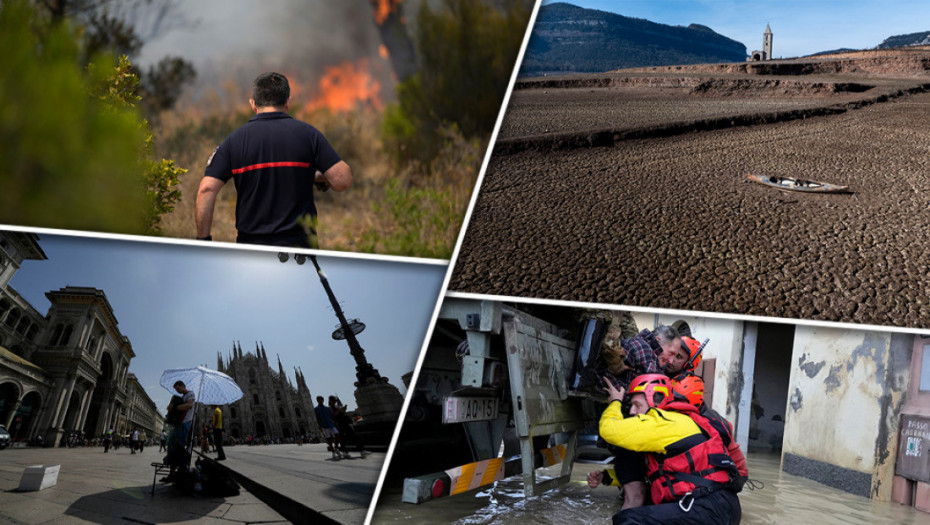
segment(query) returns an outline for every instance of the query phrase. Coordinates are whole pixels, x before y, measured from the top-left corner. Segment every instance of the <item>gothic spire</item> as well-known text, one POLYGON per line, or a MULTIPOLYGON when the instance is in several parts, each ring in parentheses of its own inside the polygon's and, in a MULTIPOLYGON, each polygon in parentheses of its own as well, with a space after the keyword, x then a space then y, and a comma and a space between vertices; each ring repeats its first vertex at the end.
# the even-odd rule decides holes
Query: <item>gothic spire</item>
POLYGON ((283 367, 281 363, 280 356, 281 355, 277 354, 277 359, 279 368, 279 372, 282 378, 284 378, 286 377, 284 372, 283 367))

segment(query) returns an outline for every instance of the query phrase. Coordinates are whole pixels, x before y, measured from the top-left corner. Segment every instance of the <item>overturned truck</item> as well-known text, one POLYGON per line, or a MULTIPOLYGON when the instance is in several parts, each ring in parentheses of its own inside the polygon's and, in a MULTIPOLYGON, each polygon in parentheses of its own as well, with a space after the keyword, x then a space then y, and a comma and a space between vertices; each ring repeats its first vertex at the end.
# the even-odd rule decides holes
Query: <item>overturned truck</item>
POLYGON ((596 359, 604 324, 570 308, 539 305, 517 305, 495 301, 447 298, 442 306, 418 378, 388 474, 395 480, 404 479, 403 501, 417 503, 467 491, 522 472, 525 495, 531 496, 568 482, 581 443, 595 452, 597 418, 602 407, 590 394, 590 382, 591 360, 596 359), (557 475, 542 482, 537 476, 537 469, 562 463, 557 475))

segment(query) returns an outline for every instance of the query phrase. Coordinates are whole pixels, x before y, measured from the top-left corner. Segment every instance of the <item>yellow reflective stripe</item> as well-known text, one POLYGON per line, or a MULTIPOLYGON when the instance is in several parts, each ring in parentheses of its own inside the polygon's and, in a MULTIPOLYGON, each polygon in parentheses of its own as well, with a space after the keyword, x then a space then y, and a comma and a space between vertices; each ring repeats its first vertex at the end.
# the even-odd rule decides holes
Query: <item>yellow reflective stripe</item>
POLYGON ((503 477, 503 471, 502 467, 503 463, 503 458, 497 458, 489 461, 483 476, 481 478, 480 486, 487 485, 494 481, 503 477))
POLYGON ((472 463, 461 466, 461 474, 455 485, 450 493, 452 495, 467 491, 470 487, 470 482, 475 470, 477 463, 472 463))
POLYGON ((454 495, 489 484, 496 480, 503 479, 504 470, 503 467, 503 458, 496 458, 494 459, 481 461, 464 465, 445 471, 450 477, 452 486, 449 495, 454 495))

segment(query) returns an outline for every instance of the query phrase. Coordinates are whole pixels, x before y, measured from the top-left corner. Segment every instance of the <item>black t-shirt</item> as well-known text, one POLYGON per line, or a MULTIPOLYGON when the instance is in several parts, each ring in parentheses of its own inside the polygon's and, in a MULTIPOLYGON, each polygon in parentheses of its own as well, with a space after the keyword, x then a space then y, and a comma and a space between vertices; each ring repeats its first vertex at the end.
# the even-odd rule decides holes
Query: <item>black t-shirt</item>
POLYGON ((184 403, 182 396, 173 395, 168 405, 173 407, 166 416, 166 422, 171 425, 179 425, 182 421, 186 411, 181 411, 176 408, 177 407, 184 403))
POLYGON ((293 234, 300 235, 303 231, 298 222, 303 215, 317 215, 313 200, 313 187, 316 171, 325 172, 341 160, 339 156, 321 133, 311 125, 294 119, 284 112, 258 113, 244 125, 230 135, 214 152, 207 164, 205 175, 226 181, 233 177, 237 191, 236 226, 239 232, 248 236, 274 236, 293 234))

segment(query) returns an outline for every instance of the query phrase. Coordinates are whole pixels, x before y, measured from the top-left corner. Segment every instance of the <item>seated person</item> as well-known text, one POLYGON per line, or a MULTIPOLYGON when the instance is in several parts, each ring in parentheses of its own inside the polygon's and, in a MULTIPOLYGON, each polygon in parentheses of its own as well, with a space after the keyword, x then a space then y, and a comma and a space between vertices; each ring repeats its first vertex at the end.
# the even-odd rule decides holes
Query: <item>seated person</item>
MULTIPOLYGON (((621 408, 624 393, 608 382, 609 403, 600 420, 600 434, 607 442, 634 453, 642 453, 645 457, 645 478, 649 480, 653 505, 642 506, 641 502, 624 501, 624 506, 614 518, 614 523, 692 523, 727 524, 740 522, 741 510, 736 493, 739 487, 737 467, 727 451, 723 436, 712 422, 688 403, 674 402, 670 380, 662 374, 649 374, 636 377, 630 385, 631 401, 630 417, 624 417, 621 408)), ((590 474, 587 482, 593 487, 609 481, 601 471, 590 474)), ((642 480, 627 483, 642 484, 642 480)))

